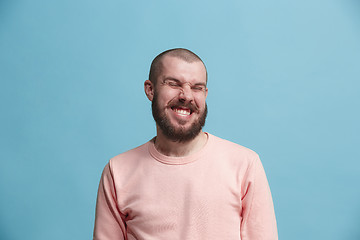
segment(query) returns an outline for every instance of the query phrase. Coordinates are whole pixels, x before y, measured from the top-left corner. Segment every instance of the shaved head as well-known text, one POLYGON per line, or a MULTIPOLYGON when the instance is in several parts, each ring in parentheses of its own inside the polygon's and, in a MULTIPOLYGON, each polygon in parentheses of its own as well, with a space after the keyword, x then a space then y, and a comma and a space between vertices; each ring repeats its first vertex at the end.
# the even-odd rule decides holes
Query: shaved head
POLYGON ((206 67, 204 63, 198 55, 187 49, 181 48, 176 48, 174 49, 170 49, 161 53, 157 56, 154 59, 151 64, 149 75, 149 80, 155 85, 158 77, 161 73, 163 65, 163 59, 166 55, 167 56, 178 58, 187 62, 190 63, 199 61, 202 62, 206 71, 206 79, 207 77, 207 72, 206 67))

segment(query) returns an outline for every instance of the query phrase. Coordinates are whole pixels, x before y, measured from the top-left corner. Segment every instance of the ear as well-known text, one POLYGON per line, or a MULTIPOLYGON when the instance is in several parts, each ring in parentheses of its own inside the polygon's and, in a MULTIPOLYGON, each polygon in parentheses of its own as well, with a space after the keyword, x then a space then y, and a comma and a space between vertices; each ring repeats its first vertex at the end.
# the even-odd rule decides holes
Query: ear
POLYGON ((150 101, 152 101, 154 96, 154 88, 153 84, 150 80, 146 80, 144 83, 144 87, 145 93, 147 97, 150 101))

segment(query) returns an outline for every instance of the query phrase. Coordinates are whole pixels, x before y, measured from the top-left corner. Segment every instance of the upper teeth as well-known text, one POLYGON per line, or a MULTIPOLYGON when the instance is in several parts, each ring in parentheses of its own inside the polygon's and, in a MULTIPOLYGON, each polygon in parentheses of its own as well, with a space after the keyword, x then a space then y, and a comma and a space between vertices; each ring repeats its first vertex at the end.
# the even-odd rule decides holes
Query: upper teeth
POLYGON ((179 109, 175 109, 175 112, 179 113, 183 115, 190 115, 190 111, 189 110, 179 109))

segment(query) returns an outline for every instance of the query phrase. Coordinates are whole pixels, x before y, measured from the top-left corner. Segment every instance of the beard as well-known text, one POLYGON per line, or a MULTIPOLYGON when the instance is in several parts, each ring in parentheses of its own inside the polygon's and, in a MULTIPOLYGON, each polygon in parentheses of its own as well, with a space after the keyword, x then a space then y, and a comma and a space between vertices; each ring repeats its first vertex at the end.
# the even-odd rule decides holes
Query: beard
MULTIPOLYGON (((205 107, 204 111, 200 114, 199 118, 194 121, 191 126, 187 129, 181 126, 176 128, 170 121, 166 115, 164 110, 160 109, 158 105, 158 97, 155 91, 152 103, 152 111, 153 117, 156 123, 162 131, 163 134, 170 140, 178 142, 187 142, 195 138, 200 132, 205 124, 206 119, 208 110, 207 109, 207 105, 205 102, 205 107)), ((178 102, 177 106, 184 106, 184 103, 178 102)), ((194 109, 194 106, 191 108, 194 109)))

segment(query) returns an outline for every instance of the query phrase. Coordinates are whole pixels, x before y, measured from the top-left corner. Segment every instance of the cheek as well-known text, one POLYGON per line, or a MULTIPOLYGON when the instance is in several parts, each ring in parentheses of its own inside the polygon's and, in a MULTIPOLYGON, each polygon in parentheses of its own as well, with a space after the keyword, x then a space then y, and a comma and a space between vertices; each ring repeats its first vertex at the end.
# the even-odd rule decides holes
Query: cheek
POLYGON ((169 89, 169 90, 165 92, 163 96, 165 100, 170 101, 174 100, 174 99, 178 98, 180 93, 179 90, 173 89, 169 89))
POLYGON ((167 104, 177 98, 178 94, 176 91, 168 91, 158 96, 158 98, 159 102, 166 105, 167 104))
POLYGON ((196 104, 200 107, 205 107, 206 101, 206 97, 202 94, 198 96, 195 96, 195 100, 196 104))

